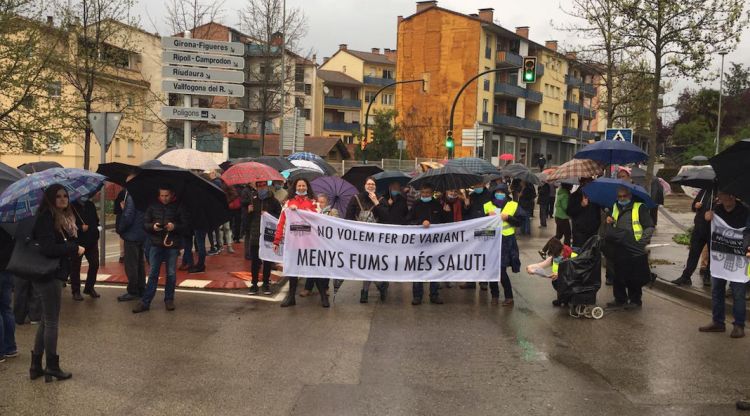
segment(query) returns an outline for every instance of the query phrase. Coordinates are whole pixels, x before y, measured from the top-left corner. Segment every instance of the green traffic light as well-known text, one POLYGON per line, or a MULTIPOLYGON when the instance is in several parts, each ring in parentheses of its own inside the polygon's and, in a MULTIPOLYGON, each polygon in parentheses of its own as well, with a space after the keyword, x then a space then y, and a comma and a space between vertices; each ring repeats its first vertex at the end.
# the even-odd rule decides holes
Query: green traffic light
POLYGON ((534 73, 531 71, 525 71, 524 74, 524 80, 527 82, 533 82, 535 78, 534 73))
POLYGON ((446 139, 446 143, 445 144, 446 148, 451 149, 455 148, 454 147, 454 143, 453 138, 450 138, 450 137, 446 139))

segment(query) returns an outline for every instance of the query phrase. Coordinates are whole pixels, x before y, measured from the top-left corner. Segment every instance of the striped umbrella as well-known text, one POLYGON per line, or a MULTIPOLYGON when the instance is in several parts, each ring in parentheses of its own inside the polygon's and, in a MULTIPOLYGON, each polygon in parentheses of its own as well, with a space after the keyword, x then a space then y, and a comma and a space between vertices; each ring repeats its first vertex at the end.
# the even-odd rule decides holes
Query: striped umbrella
POLYGON ((591 177, 601 175, 604 168, 597 161, 586 159, 573 159, 563 164, 547 177, 547 181, 553 181, 571 178, 591 177))
POLYGON ((192 149, 176 149, 166 153, 158 158, 163 164, 177 167, 189 170, 206 171, 219 170, 220 168, 217 162, 213 160, 211 156, 207 153, 192 149))
POLYGON ((297 160, 299 160, 314 161, 318 159, 322 159, 321 157, 313 153, 309 152, 297 152, 287 157, 290 161, 297 160))
POLYGON ((488 161, 483 159, 471 157, 466 157, 464 158, 450 159, 445 166, 452 167, 461 167, 466 169, 473 173, 480 175, 489 174, 494 174, 498 173, 497 168, 488 161))
POLYGON ((245 162, 231 166, 222 176, 222 180, 228 185, 234 185, 255 184, 256 182, 275 181, 283 182, 284 180, 280 173, 270 166, 255 162, 245 162))
POLYGON ((292 160, 291 163, 297 167, 311 170, 318 171, 323 174, 325 174, 324 170, 318 165, 315 163, 311 161, 307 160, 292 160))
POLYGON ((44 189, 53 184, 59 184, 65 187, 68 192, 70 202, 74 202, 82 197, 93 195, 101 189, 106 178, 102 175, 86 170, 74 168, 54 168, 32 174, 11 184, 0 196, 0 222, 17 222, 36 215, 44 195, 44 189))

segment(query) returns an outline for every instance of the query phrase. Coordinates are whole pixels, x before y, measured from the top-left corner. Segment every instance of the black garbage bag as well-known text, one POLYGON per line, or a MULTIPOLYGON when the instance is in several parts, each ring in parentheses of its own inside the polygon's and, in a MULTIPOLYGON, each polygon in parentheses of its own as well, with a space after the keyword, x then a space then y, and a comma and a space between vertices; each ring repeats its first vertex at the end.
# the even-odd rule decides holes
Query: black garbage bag
POLYGON ((596 304, 596 294, 601 286, 601 243, 599 235, 595 235, 588 239, 579 252, 577 257, 562 261, 559 266, 558 276, 555 286, 558 292, 558 299, 566 303, 575 304, 596 304))

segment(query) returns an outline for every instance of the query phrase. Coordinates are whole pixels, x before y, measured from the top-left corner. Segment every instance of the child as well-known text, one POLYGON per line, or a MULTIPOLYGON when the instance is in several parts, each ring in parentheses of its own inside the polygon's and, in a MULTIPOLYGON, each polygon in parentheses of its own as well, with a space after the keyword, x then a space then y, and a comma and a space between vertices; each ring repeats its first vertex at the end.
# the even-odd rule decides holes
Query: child
MULTIPOLYGON (((559 239, 552 237, 545 245, 540 254, 543 254, 544 261, 530 265, 526 269, 528 274, 535 274, 551 278, 553 287, 557 290, 557 281, 559 265, 562 261, 578 256, 573 251, 571 247, 562 243, 559 239), (552 267, 552 273, 548 276, 544 271, 545 267, 552 267)), ((561 302, 559 298, 553 301, 553 306, 560 306, 565 304, 565 302, 561 302)))

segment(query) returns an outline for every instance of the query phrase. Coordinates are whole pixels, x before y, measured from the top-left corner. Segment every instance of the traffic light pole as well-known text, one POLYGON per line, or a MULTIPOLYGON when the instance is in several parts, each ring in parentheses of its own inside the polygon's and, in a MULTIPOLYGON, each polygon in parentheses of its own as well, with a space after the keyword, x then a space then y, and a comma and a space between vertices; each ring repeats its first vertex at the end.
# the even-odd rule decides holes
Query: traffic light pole
POLYGON ((369 113, 372 105, 375 101, 379 94, 383 91, 395 85, 408 83, 421 82, 424 89, 424 82, 423 78, 418 80, 413 80, 397 81, 384 86, 377 91, 371 98, 367 108, 365 116, 364 129, 364 134, 361 140, 364 144, 362 151, 363 163, 366 163, 366 150, 368 138, 369 128, 369 113))
MULTIPOLYGON (((453 142, 454 116, 456 106, 459 99, 462 94, 467 87, 474 81, 480 77, 487 74, 508 71, 510 68, 503 68, 501 69, 493 69, 482 72, 473 77, 466 82, 461 88, 456 95, 453 102, 451 109, 449 123, 449 129, 447 133, 447 137, 446 141, 453 142)), ((453 146, 448 148, 448 159, 452 159, 454 155, 454 150, 453 146)))

